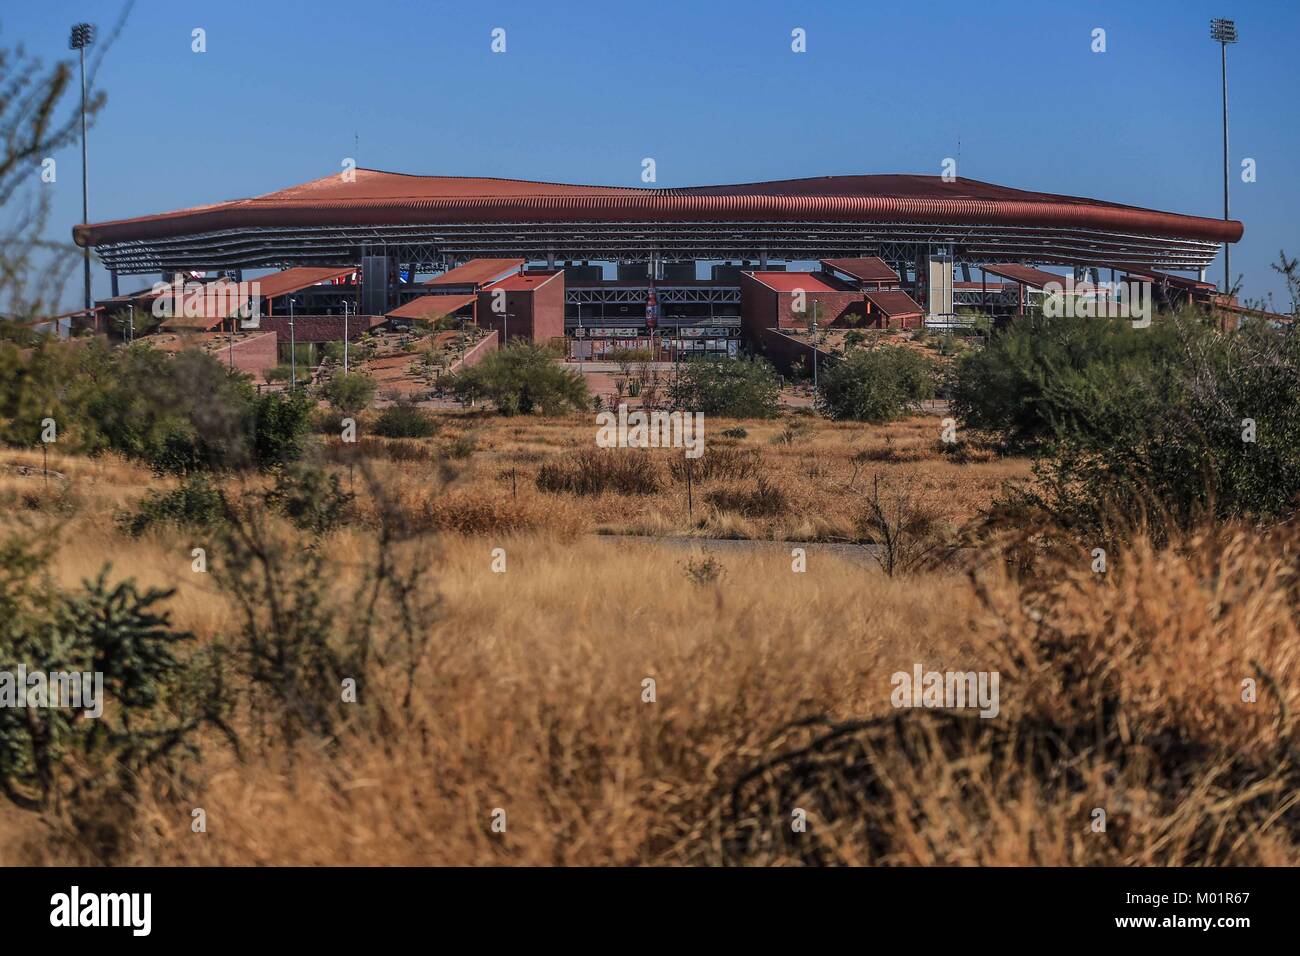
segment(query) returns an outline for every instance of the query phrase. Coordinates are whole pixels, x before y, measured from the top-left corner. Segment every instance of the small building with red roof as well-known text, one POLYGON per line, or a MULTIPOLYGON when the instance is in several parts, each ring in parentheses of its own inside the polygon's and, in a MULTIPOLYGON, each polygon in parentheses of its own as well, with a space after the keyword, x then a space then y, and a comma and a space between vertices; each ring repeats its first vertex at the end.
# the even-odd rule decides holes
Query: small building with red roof
POLYGON ((521 340, 544 344, 564 337, 565 286, 563 270, 516 272, 485 286, 478 291, 475 312, 477 324, 481 327, 497 331, 502 345, 521 340))

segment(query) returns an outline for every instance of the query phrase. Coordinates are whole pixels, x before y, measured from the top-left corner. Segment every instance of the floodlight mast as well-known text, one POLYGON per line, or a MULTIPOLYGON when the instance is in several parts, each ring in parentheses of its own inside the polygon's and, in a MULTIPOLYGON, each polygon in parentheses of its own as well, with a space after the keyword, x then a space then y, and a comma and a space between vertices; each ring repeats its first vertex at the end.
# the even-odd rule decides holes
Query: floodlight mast
MULTIPOLYGON (((1211 20, 1211 39, 1221 44, 1222 112, 1223 136, 1223 219, 1229 220, 1229 151, 1228 128, 1228 93, 1226 67, 1226 45, 1238 42, 1235 20, 1217 18, 1211 20)), ((1225 294, 1230 292, 1232 283, 1230 268, 1230 243, 1224 241, 1224 277, 1223 290, 1225 294)))
MULTIPOLYGON (((78 23, 71 28, 69 48, 78 51, 80 62, 81 90, 81 136, 82 158, 83 223, 89 223, 88 208, 88 164, 86 107, 87 93, 85 73, 85 48, 94 43, 94 28, 92 24, 78 23)), ((88 245, 83 250, 84 309, 89 313, 92 303, 91 296, 90 249, 88 245)))

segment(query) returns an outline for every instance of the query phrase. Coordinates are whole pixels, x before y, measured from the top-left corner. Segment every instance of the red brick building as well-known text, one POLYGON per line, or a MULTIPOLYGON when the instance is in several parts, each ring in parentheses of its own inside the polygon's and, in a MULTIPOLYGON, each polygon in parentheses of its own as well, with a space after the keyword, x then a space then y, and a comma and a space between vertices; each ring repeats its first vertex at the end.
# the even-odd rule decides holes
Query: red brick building
POLYGON ((804 329, 815 313, 820 328, 855 324, 863 318, 865 311, 863 294, 828 273, 798 272, 741 272, 741 317, 743 334, 750 343, 760 344, 763 329, 804 329))
POLYGON ((498 331, 503 345, 516 339, 545 344, 564 335, 565 288, 563 270, 516 273, 494 282, 480 290, 475 315, 479 326, 498 331))
POLYGON ((824 271, 834 274, 848 282, 853 287, 863 291, 875 290, 896 289, 900 287, 900 277, 897 271, 882 259, 878 257, 859 257, 855 258, 821 259, 820 263, 824 271))
POLYGON ((866 323, 870 328, 885 329, 895 328, 910 329, 922 327, 924 320, 924 309, 907 293, 901 290, 885 290, 881 291, 868 291, 863 294, 866 308, 866 323))

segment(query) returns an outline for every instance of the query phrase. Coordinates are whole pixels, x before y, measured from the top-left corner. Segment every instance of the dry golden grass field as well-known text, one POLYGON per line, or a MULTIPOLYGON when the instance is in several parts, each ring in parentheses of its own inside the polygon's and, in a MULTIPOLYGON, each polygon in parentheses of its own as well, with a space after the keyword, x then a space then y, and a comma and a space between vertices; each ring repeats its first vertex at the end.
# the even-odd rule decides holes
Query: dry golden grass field
POLYGON ((788 414, 771 421, 707 420, 704 457, 694 462, 690 506, 681 450, 651 449, 605 455, 644 462, 654 488, 644 493, 551 494, 537 491, 536 479, 544 464, 565 466, 575 455, 592 454, 596 429, 591 415, 566 418, 501 418, 493 415, 465 413, 439 416, 443 426, 432 440, 371 440, 350 446, 329 438, 328 455, 336 465, 364 457, 379 458, 386 485, 402 500, 404 510, 433 530, 486 533, 547 528, 557 533, 580 532, 811 541, 857 541, 859 507, 873 475, 898 494, 906 494, 953 529, 976 517, 1007 481, 1025 478, 1029 462, 959 445, 947 454, 940 440, 940 417, 927 415, 883 426, 831 422, 811 415, 788 414), (760 478, 781 489, 775 500, 754 500, 760 478), (445 485, 428 480, 438 458, 451 470, 445 485), (720 468, 708 471, 713 458, 723 459, 720 468), (726 434, 742 428, 744 438, 726 434))
MULTIPOLYGON (((387 557, 410 585, 399 604, 380 601, 358 704, 340 704, 337 685, 314 688, 335 713, 329 735, 288 734, 267 705, 268 687, 233 674, 235 748, 223 733, 203 729, 193 758, 143 771, 130 787, 32 813, 0 799, 0 862, 7 864, 816 864, 995 865, 1245 863, 1296 865, 1298 774, 1290 739, 1300 668, 1300 534, 1221 527, 1158 552, 1140 539, 1097 575, 1086 551, 1045 551, 1028 567, 1001 561, 994 541, 981 559, 887 576, 875 563, 810 545, 803 573, 783 548, 736 550, 597 536, 591 532, 832 542, 861 540, 863 492, 872 476, 910 493, 941 534, 972 520, 1005 481, 1025 478, 1026 461, 939 452, 937 417, 867 428, 790 415, 773 423, 709 423, 709 449, 756 449, 755 475, 696 483, 692 516, 664 452, 655 493, 586 495, 538 491, 539 470, 591 445, 590 422, 447 415, 434 438, 326 449, 347 489, 351 454, 359 520, 319 542, 316 578, 346 640, 376 554, 377 504, 364 473, 388 490, 401 532, 387 557), (999 671, 1002 703, 997 718, 893 708, 891 674, 925 670, 999 671), (777 499, 749 494, 760 478, 781 490, 777 499), (752 515, 731 505, 756 498, 769 504, 752 515), (192 832, 194 809, 206 812, 206 832, 192 832), (1245 679, 1259 687, 1254 701, 1242 700, 1245 679)), ((191 548, 214 545, 203 533, 170 528, 130 538, 111 519, 161 483, 145 469, 110 459, 51 458, 48 484, 38 454, 0 452, 0 492, 6 529, 55 536, 54 581, 70 587, 112 562, 112 576, 177 590, 166 606, 198 648, 237 643, 244 619, 230 592, 191 568, 191 548)), ((268 542, 295 540, 280 520, 261 515, 268 542)), ((230 483, 227 493, 253 501, 263 489, 230 483)))

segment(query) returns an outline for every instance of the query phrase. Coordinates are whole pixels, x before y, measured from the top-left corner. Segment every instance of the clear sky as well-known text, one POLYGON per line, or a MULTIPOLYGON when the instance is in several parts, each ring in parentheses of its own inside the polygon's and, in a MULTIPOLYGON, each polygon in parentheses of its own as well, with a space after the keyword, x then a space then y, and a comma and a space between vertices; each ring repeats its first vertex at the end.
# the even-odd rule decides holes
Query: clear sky
MULTIPOLYGON (((494 176, 639 186, 642 158, 656 159, 659 187, 856 173, 939 173, 945 157, 957 158, 960 177, 1209 216, 1222 216, 1219 47, 1207 35, 1212 16, 1236 18, 1242 41, 1229 49, 1233 217, 1245 222, 1245 239, 1233 249, 1233 273, 1244 273, 1244 296, 1284 298, 1280 279, 1269 267, 1281 248, 1300 256, 1299 3, 1294 0, 1195 0, 881 3, 864 0, 655 0, 651 2, 432 2, 428 0, 138 0, 97 78, 109 102, 91 133, 90 219, 114 219, 263 193, 338 171, 345 156, 365 167, 412 173, 494 176), (1242 183, 1240 161, 1255 159, 1258 181, 1242 183), (807 53, 792 53, 791 31, 806 30, 807 53), (191 52, 193 29, 206 30, 207 53, 191 52), (492 53, 492 30, 505 29, 506 52, 492 53), (1091 51, 1096 28, 1105 29, 1105 53, 1091 51)), ((0 45, 20 42, 47 61, 66 56, 69 26, 84 19, 108 32, 122 0, 6 0, 0 7, 0 45)), ((51 234, 64 241, 80 217, 80 157, 76 146, 59 153, 51 234)), ((65 306, 79 305, 79 273, 66 289, 65 306)), ((108 274, 95 268, 95 294, 108 294, 108 274)), ((1221 257, 1208 278, 1221 277, 1221 257)))

